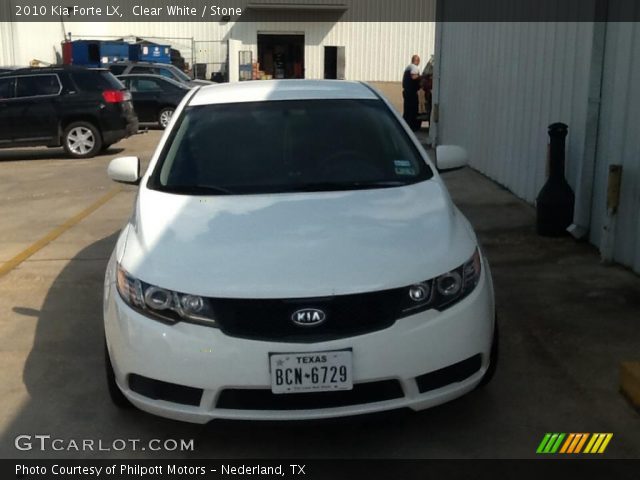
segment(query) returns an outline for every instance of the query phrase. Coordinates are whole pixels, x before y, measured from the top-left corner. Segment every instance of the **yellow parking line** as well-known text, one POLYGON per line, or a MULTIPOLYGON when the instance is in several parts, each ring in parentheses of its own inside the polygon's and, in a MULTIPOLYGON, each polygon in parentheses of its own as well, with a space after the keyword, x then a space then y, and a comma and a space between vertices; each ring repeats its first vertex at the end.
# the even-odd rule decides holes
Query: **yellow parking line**
POLYGON ((59 237, 65 232, 80 222, 87 217, 122 191, 122 188, 117 187, 111 190, 88 207, 80 212, 49 232, 44 236, 32 244, 27 248, 0 266, 0 277, 4 276, 16 267, 50 243, 59 237))

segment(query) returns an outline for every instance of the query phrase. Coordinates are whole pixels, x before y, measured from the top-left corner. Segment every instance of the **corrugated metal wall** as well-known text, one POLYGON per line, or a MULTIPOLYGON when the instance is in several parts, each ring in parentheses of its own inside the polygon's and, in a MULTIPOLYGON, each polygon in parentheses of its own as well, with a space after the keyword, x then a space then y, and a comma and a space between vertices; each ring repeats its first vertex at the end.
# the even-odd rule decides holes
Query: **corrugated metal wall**
POLYGON ((0 22, 0 65, 14 65, 13 45, 13 41, 12 26, 10 22, 0 22))
POLYGON ((604 219, 606 215, 606 197, 608 166, 612 164, 621 164, 623 168, 620 204, 616 222, 613 256, 614 260, 631 267, 640 274, 640 25, 636 23, 609 23, 607 29, 600 119, 592 217, 591 241, 599 246, 602 241, 604 219))
POLYGON ((461 144, 469 150, 471 165, 503 185, 528 202, 533 202, 546 177, 547 125, 560 121, 571 126, 568 141, 567 174, 569 182, 574 186, 582 157, 587 106, 590 60, 593 25, 589 23, 477 23, 442 23, 442 56, 439 68, 440 82, 439 143, 461 144))
POLYGON ((533 203, 546 178, 547 125, 558 120, 570 126, 567 154, 567 179, 576 191, 582 187, 579 176, 590 174, 584 145, 590 143, 586 135, 590 82, 595 81, 591 75, 602 76, 602 98, 591 98, 591 106, 600 104, 593 190, 587 188, 588 197, 579 198, 581 208, 587 210, 591 242, 602 248, 604 243, 603 229, 605 224, 608 166, 620 163, 623 167, 620 207, 615 221, 613 259, 640 272, 640 25, 636 23, 609 23, 606 27, 604 54, 594 50, 594 23, 443 23, 439 43, 440 65, 435 66, 439 92, 440 116, 437 127, 438 143, 461 144, 469 150, 471 165, 503 185, 520 197, 533 203), (594 58, 604 58, 603 71, 594 58))

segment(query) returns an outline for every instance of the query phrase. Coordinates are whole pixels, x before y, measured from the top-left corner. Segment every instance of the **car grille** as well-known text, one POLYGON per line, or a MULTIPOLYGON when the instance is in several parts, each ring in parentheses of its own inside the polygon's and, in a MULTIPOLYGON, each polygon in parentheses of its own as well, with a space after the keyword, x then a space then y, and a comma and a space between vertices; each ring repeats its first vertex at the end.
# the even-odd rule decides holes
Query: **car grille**
POLYGON ((324 341, 367 333, 383 329, 392 325, 399 316, 398 308, 403 290, 397 289, 370 293, 306 299, 211 299, 212 305, 216 320, 222 331, 229 336, 269 341, 301 343, 324 341), (320 309, 327 316, 323 323, 312 326, 299 326, 292 321, 292 315, 300 309, 320 309))
POLYGON ((274 394, 268 389, 226 389, 221 392, 215 407, 222 409, 253 410, 295 410, 332 408, 371 403, 400 398, 404 396, 400 383, 395 379, 357 384, 354 385, 352 390, 324 392, 285 394, 274 394))

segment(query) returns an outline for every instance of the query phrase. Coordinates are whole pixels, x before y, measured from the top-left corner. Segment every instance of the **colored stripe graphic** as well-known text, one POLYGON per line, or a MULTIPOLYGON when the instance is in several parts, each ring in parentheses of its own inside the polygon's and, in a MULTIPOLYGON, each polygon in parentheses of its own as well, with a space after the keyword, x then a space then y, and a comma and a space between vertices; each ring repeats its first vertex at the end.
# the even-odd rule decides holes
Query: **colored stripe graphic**
POLYGON ((560 433, 558 436, 556 441, 553 447, 551 448, 550 453, 555 454, 558 450, 559 449, 563 439, 564 439, 565 435, 564 433, 560 433))
POLYGON ((611 433, 607 433, 605 439, 602 444, 598 452, 598 454, 600 454, 604 453, 604 452, 607 447, 613 436, 613 434, 611 433))
POLYGON ((576 433, 574 439, 567 452, 569 454, 573 454, 578 444, 582 438, 582 434, 578 433, 576 433))
POLYGON ((538 447, 536 451, 537 453, 548 454, 555 454, 558 450, 565 436, 565 433, 546 433, 538 447))
POLYGON ((585 434, 581 434, 581 439, 580 439, 578 444, 575 449, 574 453, 577 454, 581 453, 581 451, 589 435, 588 433, 583 433, 585 434))
POLYGON ((561 449, 559 453, 563 454, 566 453, 569 447, 573 441, 575 437, 575 433, 571 433, 568 437, 561 449))
POLYGON ((598 435, 597 434, 593 434, 595 435, 592 435, 585 449, 584 453, 591 453, 591 450, 596 440, 598 435))
POLYGON ((597 454, 602 454, 606 449, 613 436, 613 433, 596 433, 598 434, 593 434, 592 438, 587 446, 584 453, 597 454))
POLYGON ((544 449, 550 438, 552 434, 550 433, 546 433, 538 447, 536 451, 536 453, 541 454, 539 453, 544 453, 544 449))
POLYGON ((611 433, 596 433, 592 434, 586 433, 572 433, 568 434, 562 433, 546 433, 537 448, 536 453, 541 454, 578 454, 582 453, 587 454, 603 454, 614 435, 611 433))

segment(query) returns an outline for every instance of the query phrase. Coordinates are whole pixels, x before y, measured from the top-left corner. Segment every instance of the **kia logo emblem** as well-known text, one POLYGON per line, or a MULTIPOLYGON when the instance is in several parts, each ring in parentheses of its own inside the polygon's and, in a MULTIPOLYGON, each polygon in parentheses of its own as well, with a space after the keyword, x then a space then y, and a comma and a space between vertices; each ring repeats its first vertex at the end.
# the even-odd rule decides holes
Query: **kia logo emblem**
POLYGON ((326 315, 324 311, 318 309, 308 308, 295 311, 291 317, 292 322, 297 325, 302 326, 317 326, 323 323, 326 319, 326 315))

